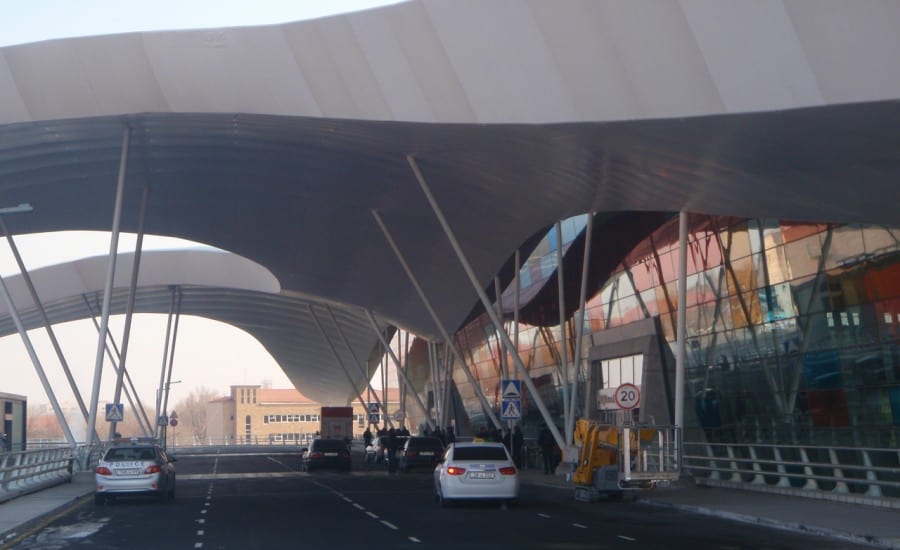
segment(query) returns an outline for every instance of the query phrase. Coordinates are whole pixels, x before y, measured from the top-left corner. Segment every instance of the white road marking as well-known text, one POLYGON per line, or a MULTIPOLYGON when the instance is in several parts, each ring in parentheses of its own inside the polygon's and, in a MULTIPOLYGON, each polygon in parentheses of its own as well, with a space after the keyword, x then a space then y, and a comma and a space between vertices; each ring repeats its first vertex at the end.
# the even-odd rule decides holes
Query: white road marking
POLYGON ((381 520, 381 523, 394 530, 400 530, 398 529, 400 528, 385 520, 381 520))
POLYGON ((197 532, 197 536, 204 536, 205 532, 204 530, 198 530, 197 532))
POLYGON ((196 522, 200 524, 204 524, 205 523, 205 519, 204 519, 200 518, 202 519, 197 519, 196 522))
POLYGON ((207 495, 206 499, 207 501, 211 500, 211 495, 207 495))
POLYGON ((421 540, 411 536, 407 538, 409 539, 409 540, 416 543, 421 543, 421 540))
POLYGON ((201 548, 203 547, 203 543, 201 542, 197 542, 196 544, 195 542, 194 548, 201 548))
POLYGON ((207 511, 208 510, 204 509, 199 513, 204 514, 208 513, 207 512, 207 511))
POLYGON ((618 538, 629 541, 636 541, 637 539, 622 535, 618 535, 618 538))
POLYGON ((379 516, 369 511, 367 511, 366 514, 367 515, 372 518, 375 519, 379 519, 379 516))
POLYGON ((347 497, 342 497, 343 499, 344 500, 349 503, 353 503, 353 500, 347 497))
POLYGON ((536 514, 540 517, 545 518, 551 518, 551 516, 547 514, 541 513, 536 514))
POLYGON ((208 507, 208 505, 209 507, 211 503, 208 501, 204 503, 204 506, 208 507))
POLYGON ((587 526, 581 524, 575 523, 571 524, 575 527, 581 528, 583 529, 587 529, 587 526))
POLYGON ((353 506, 358 509, 364 511, 365 509, 365 507, 357 503, 353 503, 353 506))

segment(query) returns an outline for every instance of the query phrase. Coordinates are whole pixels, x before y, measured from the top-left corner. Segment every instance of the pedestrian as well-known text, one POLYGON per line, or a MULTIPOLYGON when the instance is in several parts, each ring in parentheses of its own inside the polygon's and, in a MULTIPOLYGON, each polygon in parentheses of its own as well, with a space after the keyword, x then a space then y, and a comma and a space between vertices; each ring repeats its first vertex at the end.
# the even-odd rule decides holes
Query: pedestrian
POLYGON ((0 452, 11 452, 11 447, 10 442, 6 433, 2 433, 0 436, 0 452))
POLYGON ((541 451, 544 474, 552 474, 554 470, 554 450, 555 442, 553 436, 548 427, 544 424, 539 433, 538 440, 538 444, 541 451))
POLYGON ((371 445, 373 437, 373 435, 368 426, 363 434, 364 443, 365 447, 367 447, 371 445))
POLYGON ((455 443, 456 439, 455 433, 453 425, 448 425, 445 431, 445 436, 446 440, 445 442, 445 446, 452 443, 455 443))
POLYGON ((519 425, 517 424, 514 428, 512 436, 512 451, 514 462, 518 468, 522 468, 522 456, 524 444, 524 437, 519 425))
POLYGON ((388 471, 392 473, 396 472, 396 457, 398 442, 396 432, 394 428, 390 428, 385 439, 385 461, 388 467, 388 471))

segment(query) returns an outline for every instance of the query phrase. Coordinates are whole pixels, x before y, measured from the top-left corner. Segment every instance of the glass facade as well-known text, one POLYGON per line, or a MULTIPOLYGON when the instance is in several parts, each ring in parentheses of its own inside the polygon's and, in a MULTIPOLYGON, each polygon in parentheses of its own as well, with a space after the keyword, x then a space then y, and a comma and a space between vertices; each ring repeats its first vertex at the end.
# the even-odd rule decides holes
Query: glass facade
MULTIPOLYGON (((861 225, 830 225, 692 215, 690 219, 686 307, 687 361, 685 375, 685 440, 820 444, 893 448, 900 446, 900 232, 899 228, 861 225)), ((678 223, 675 218, 636 246, 586 306, 585 332, 595 333, 658 316, 662 342, 675 354, 678 223)), ((519 326, 519 353, 549 410, 562 424, 563 380, 559 326, 545 327, 519 326)), ((499 342, 488 319, 483 315, 456 334, 473 376, 497 411, 501 405, 499 382, 504 373, 499 342)), ((465 374, 456 368, 453 374, 467 421, 476 426, 489 423, 465 374)), ((522 267, 530 272, 529 285, 539 285, 556 266, 551 246, 522 267)), ((525 397, 523 426, 527 433, 535 431, 542 420, 525 397)), ((568 358, 574 354, 573 320, 567 322, 568 358)), ((505 290, 503 303, 511 302, 511 289, 505 290)))

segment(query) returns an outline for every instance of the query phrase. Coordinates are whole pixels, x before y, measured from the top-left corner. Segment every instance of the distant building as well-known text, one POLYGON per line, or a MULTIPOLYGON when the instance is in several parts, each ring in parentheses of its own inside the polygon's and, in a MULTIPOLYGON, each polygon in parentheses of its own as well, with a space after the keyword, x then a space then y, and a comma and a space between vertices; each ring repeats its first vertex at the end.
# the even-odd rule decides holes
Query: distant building
MULTIPOLYGON (((322 404, 308 398, 295 389, 272 389, 256 385, 244 386, 231 386, 231 395, 210 401, 207 406, 207 432, 210 444, 230 443, 247 444, 289 444, 311 440, 319 429, 321 420, 320 416, 322 404)), ((361 437, 369 423, 368 405, 355 400, 351 404, 354 415, 354 437, 361 437)), ((387 410, 393 417, 398 417, 400 393, 399 389, 389 388, 387 410)), ((384 414, 378 413, 379 425, 384 425, 384 414)), ((380 390, 377 397, 383 398, 380 390)))
POLYGON ((0 430, 0 452, 18 451, 25 450, 27 442, 26 440, 27 400, 25 396, 4 393, 0 393, 0 408, 3 412, 2 430, 0 430))

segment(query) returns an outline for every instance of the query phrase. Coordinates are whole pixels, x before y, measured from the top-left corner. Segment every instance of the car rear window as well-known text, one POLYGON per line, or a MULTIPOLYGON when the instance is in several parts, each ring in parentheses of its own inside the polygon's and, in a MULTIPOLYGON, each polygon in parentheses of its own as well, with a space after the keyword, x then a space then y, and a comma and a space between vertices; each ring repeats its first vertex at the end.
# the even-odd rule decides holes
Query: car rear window
POLYGON ((411 438, 408 443, 407 449, 414 450, 426 450, 443 451, 443 444, 439 439, 433 438, 411 438))
POLYGON ((507 460, 507 455, 505 451, 502 447, 459 447, 454 450, 453 455, 453 460, 482 460, 503 461, 507 460))
POLYGON ((130 447, 128 448, 113 448, 108 451, 105 458, 106 461, 125 461, 148 460, 154 460, 156 457, 155 449, 151 448, 130 447))
POLYGON ((345 442, 340 440, 314 440, 312 444, 312 449, 316 451, 347 451, 347 446, 345 442))

